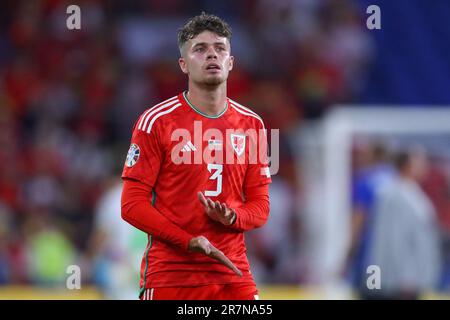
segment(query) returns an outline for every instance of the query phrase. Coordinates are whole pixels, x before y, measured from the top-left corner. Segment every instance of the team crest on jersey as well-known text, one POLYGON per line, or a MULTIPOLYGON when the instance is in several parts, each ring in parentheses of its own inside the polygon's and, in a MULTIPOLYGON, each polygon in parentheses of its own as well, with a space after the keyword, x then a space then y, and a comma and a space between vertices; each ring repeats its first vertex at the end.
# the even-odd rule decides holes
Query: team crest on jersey
POLYGON ((233 149, 237 154, 239 156, 241 156, 245 149, 245 145, 246 139, 245 135, 241 134, 231 134, 230 136, 231 140, 231 144, 233 149))
POLYGON ((136 144, 131 144, 131 145, 128 152, 126 160, 126 165, 127 167, 131 167, 135 165, 138 161, 140 156, 140 149, 138 145, 136 144))

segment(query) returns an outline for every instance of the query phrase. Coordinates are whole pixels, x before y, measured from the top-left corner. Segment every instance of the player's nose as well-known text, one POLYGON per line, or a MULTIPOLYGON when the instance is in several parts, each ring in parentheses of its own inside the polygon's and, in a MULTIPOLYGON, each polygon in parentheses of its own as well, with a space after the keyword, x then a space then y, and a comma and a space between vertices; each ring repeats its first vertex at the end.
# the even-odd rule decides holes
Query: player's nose
POLYGON ((209 47, 211 48, 208 48, 207 55, 207 59, 217 59, 217 54, 216 50, 213 47, 209 47))

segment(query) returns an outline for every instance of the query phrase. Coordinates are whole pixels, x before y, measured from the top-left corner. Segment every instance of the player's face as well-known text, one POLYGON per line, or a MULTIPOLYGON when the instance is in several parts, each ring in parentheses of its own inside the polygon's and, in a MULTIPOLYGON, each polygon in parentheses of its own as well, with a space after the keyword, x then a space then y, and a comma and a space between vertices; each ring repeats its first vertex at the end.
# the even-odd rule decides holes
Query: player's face
POLYGON ((412 173, 417 180, 422 180, 425 176, 427 172, 428 166, 426 154, 422 151, 416 151, 411 158, 410 162, 410 166, 412 171, 412 173))
POLYGON ((199 84, 216 86, 226 81, 230 70, 232 70, 234 57, 230 55, 230 44, 227 38, 218 35, 209 31, 204 31, 192 39, 186 42, 182 50, 182 57, 178 60, 182 71, 188 75, 190 80, 199 84))

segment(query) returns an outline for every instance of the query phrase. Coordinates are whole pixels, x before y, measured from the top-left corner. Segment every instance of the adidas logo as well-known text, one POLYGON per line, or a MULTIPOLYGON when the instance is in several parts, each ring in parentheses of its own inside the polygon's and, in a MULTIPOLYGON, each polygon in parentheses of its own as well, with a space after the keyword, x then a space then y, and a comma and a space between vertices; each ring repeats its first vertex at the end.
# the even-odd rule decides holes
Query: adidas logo
POLYGON ((197 151, 196 147, 193 145, 191 141, 188 141, 186 144, 181 150, 183 152, 197 151))

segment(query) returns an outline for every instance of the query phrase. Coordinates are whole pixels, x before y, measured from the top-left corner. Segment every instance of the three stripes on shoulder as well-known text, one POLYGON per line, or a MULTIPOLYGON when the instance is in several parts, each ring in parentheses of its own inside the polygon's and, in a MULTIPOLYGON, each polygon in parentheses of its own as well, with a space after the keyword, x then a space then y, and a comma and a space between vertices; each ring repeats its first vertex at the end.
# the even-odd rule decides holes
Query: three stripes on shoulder
POLYGON ((156 105, 144 112, 139 121, 138 129, 150 133, 153 125, 156 120, 160 117, 173 111, 182 105, 177 96, 175 96, 156 105))

